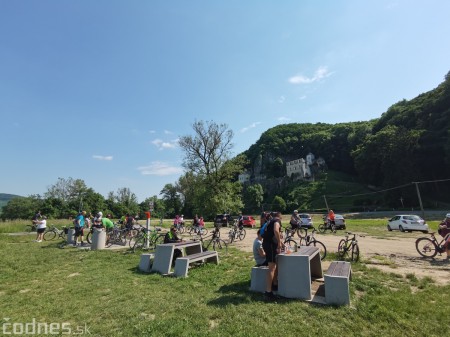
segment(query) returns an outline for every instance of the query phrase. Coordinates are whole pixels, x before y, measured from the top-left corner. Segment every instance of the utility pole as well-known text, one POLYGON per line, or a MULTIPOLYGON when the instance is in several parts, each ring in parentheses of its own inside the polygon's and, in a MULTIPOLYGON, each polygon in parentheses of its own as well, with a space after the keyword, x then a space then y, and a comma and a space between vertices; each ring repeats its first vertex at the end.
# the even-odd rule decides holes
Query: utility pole
POLYGON ((329 208, 326 197, 324 194, 323 196, 327 210, 328 213, 329 209, 329 208))
POLYGON ((416 185, 416 189, 419 201, 420 206, 422 213, 422 218, 424 218, 425 217, 424 212, 423 206, 420 193, 418 185, 418 182, 412 182, 416 185))

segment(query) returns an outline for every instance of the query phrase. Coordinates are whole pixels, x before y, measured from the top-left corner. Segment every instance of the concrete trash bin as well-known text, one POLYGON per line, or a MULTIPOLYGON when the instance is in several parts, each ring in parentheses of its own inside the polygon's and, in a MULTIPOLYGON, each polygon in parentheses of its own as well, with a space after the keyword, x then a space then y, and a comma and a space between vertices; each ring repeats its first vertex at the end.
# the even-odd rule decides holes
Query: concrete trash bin
POLYGON ((105 249, 106 236, 106 232, 100 229, 94 229, 93 234, 91 248, 91 250, 98 250, 105 249))
POLYGON ((76 241, 74 241, 75 237, 74 236, 75 234, 75 230, 73 229, 68 229, 67 236, 67 242, 68 244, 72 244, 76 241))

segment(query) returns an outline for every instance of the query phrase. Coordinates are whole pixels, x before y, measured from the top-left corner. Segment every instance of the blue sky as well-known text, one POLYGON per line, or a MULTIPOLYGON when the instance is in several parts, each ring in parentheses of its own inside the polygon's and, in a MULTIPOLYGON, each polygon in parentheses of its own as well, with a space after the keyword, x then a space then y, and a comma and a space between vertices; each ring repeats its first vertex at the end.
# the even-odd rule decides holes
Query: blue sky
POLYGON ((49 1, 0 0, 0 131, 2 136, 1 157, 0 192, 22 195, 42 194, 60 178, 83 179, 87 185, 103 195, 122 187, 129 187, 141 201, 160 192, 166 183, 175 183, 182 172, 183 154, 177 146, 178 136, 192 134, 192 123, 197 120, 211 120, 228 125, 234 132, 234 155, 247 149, 269 128, 284 123, 332 123, 371 120, 379 117, 393 104, 403 99, 411 99, 438 86, 450 69, 450 2, 441 0, 345 1, 255 1, 199 1, 119 1, 111 0, 49 1))

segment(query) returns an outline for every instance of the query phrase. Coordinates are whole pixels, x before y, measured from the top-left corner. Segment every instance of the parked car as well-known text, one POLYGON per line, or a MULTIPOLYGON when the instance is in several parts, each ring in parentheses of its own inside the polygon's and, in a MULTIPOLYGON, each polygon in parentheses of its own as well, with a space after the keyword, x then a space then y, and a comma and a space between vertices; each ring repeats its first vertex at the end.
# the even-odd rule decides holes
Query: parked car
POLYGON ((428 233, 429 228, 424 219, 417 215, 396 215, 388 221, 387 227, 388 231, 396 230, 400 230, 401 232, 410 231, 408 232, 415 231, 420 231, 424 233, 428 233))
POLYGON ((301 227, 308 228, 312 228, 313 226, 313 222, 310 214, 302 213, 298 214, 302 222, 301 227))
MULTIPOLYGON (((335 229, 340 230, 338 229, 342 229, 345 230, 346 228, 345 217, 344 219, 343 215, 337 214, 335 214, 335 229)), ((325 226, 327 224, 329 220, 328 215, 323 216, 325 226)))
POLYGON ((233 224, 234 220, 232 216, 228 214, 217 214, 214 220, 214 226, 225 227, 226 227, 229 225, 233 224))
POLYGON ((249 226, 253 228, 256 226, 256 220, 251 216, 244 215, 242 220, 243 224, 243 226, 249 226))

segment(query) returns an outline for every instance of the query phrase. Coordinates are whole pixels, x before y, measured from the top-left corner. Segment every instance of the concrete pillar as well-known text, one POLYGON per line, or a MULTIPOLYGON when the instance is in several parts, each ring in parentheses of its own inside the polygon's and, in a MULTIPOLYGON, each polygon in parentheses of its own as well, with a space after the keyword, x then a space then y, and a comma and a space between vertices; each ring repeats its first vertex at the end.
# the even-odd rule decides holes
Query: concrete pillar
POLYGON ((75 236, 74 238, 75 230, 73 229, 68 229, 67 238, 67 243, 69 244, 73 244, 75 241, 75 236))
POLYGON ((93 235, 92 239, 91 250, 98 250, 105 249, 106 236, 106 232, 102 230, 94 228, 93 235))

